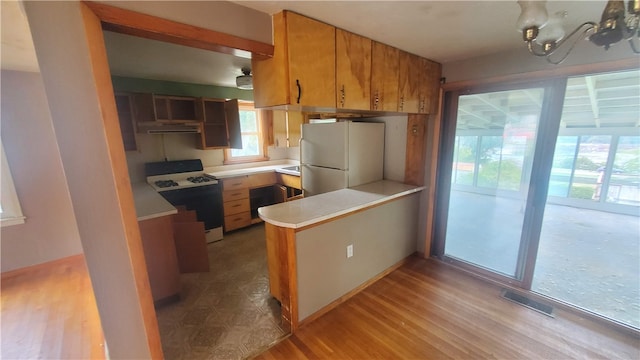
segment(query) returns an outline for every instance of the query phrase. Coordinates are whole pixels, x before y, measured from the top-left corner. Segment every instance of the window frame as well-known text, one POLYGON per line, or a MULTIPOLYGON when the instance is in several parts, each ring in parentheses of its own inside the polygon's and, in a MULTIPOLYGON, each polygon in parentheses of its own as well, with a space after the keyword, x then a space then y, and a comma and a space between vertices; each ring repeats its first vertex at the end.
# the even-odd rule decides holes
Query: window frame
POLYGON ((0 205, 2 210, 0 213, 0 227, 16 225, 25 223, 26 218, 23 214, 19 200, 5 154, 4 148, 0 139, 0 178, 1 182, 0 197, 0 205))
MULTIPOLYGON (((264 111, 255 108, 253 102, 239 102, 238 107, 239 112, 244 111, 250 111, 255 112, 258 131, 257 132, 258 137, 260 154, 258 155, 242 156, 232 156, 232 150, 234 149, 228 148, 224 149, 224 159, 223 164, 234 164, 254 162, 267 161, 269 160, 267 153, 268 142, 266 128, 267 130, 266 122, 266 118, 264 111)), ((241 127, 241 137, 246 134, 255 134, 255 132, 244 132, 241 127)))

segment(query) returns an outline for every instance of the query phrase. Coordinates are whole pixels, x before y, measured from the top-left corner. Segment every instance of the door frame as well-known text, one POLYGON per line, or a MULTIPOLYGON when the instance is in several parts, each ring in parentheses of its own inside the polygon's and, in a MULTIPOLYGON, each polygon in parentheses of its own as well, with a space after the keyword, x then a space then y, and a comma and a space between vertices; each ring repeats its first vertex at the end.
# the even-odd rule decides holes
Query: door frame
POLYGON ((438 195, 436 207, 435 238, 433 255, 444 261, 494 280, 529 290, 533 274, 538 245, 539 229, 542 221, 554 149, 562 113, 567 76, 550 79, 527 81, 520 81, 501 84, 478 85, 445 92, 442 120, 444 124, 442 134, 440 154, 440 168, 438 184, 438 195), (450 193, 452 186, 451 178, 456 129, 458 102, 460 96, 522 89, 543 87, 544 91, 534 146, 533 161, 527 192, 527 199, 516 268, 514 277, 492 271, 445 255, 445 246, 450 193))
MULTIPOLYGON (((87 39, 94 77, 99 94, 98 99, 101 109, 106 109, 102 114, 104 128, 110 130, 107 142, 113 158, 125 159, 120 131, 112 131, 120 128, 115 106, 115 95, 110 83, 111 73, 109 68, 102 30, 107 30, 156 40, 244 57, 267 58, 273 56, 273 45, 169 20, 96 2, 82 1, 80 6, 87 39)), ((132 190, 127 182, 117 182, 116 191, 125 195, 119 201, 122 208, 126 210, 126 214, 123 218, 126 227, 131 230, 127 235, 131 260, 133 266, 137 297, 143 313, 143 319, 149 350, 153 358, 162 358, 163 354, 156 317, 148 281, 144 257, 141 251, 141 243, 133 201, 132 190)), ((115 178, 128 178, 127 166, 111 166, 115 178)), ((96 297, 100 297, 101 291, 94 291, 96 297)), ((108 323, 109 319, 100 319, 108 323)))

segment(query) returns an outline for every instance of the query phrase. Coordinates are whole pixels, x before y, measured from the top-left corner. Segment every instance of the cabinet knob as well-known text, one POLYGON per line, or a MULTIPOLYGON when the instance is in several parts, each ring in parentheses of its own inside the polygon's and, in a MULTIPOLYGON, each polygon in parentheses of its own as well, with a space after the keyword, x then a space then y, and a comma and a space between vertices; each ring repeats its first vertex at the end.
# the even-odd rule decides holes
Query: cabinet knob
POLYGON ((374 96, 374 110, 376 110, 378 109, 379 99, 380 101, 379 97, 379 94, 377 89, 374 96))

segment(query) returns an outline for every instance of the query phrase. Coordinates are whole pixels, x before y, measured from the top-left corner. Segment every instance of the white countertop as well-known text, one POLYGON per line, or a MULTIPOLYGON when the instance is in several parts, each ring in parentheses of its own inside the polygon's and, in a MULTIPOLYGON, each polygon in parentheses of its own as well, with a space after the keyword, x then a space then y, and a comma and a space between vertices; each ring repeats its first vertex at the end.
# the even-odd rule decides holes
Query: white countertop
POLYGON ((133 193, 137 217, 138 221, 140 221, 173 214, 177 214, 177 209, 166 200, 150 185, 146 183, 136 183, 131 184, 133 193))
POLYGON ((299 162, 287 161, 280 161, 276 164, 272 164, 260 166, 256 166, 239 168, 227 169, 223 169, 224 167, 205 168, 205 173, 212 176, 213 176, 219 179, 260 173, 267 172, 271 172, 281 168, 297 165, 299 165, 299 162))
POLYGON ((276 226, 290 228, 300 228, 381 203, 390 200, 410 194, 421 191, 425 188, 387 180, 380 181, 351 188, 343 189, 288 202, 259 208, 258 213, 261 219, 276 226))

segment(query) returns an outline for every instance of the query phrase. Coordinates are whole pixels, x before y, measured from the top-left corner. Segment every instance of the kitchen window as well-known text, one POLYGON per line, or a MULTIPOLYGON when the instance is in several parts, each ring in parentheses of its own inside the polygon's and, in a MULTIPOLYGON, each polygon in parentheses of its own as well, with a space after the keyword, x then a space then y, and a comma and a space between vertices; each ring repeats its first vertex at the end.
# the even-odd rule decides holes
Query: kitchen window
POLYGON ((2 143, 0 141, 0 180, 1 184, 0 195, 0 224, 2 227, 12 225, 21 224, 25 222, 25 218, 23 215, 8 165, 5 155, 2 143))
POLYGON ((254 108, 252 103, 239 103, 239 113, 241 133, 242 143, 242 149, 225 149, 225 164, 230 163, 251 162, 268 160, 266 156, 264 136, 263 128, 264 129, 262 112, 254 108))

